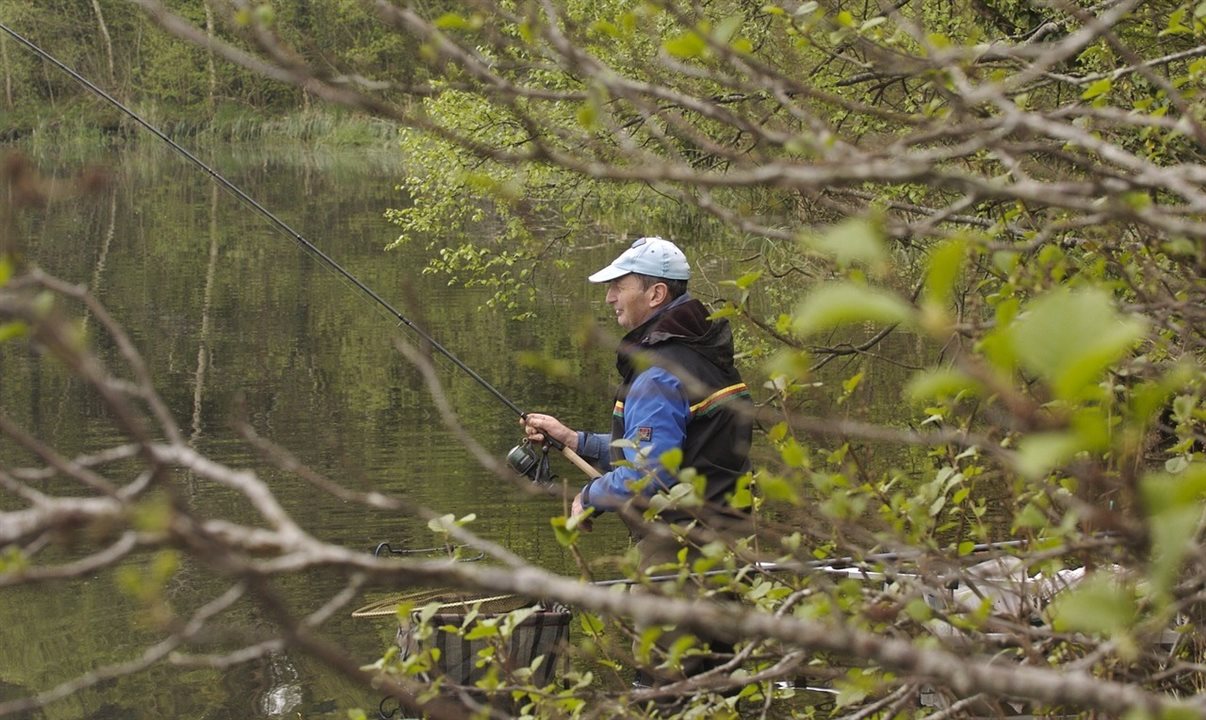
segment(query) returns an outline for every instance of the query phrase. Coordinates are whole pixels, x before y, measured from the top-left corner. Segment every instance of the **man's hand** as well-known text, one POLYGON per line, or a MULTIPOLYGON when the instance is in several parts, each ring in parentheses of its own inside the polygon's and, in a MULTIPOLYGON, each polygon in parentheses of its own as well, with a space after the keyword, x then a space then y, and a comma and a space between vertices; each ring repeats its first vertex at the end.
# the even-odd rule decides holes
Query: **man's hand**
POLYGON ((571 450, 578 451, 578 432, 568 427, 552 416, 538 413, 529 413, 520 418, 520 423, 524 428, 527 439, 535 443, 542 443, 546 436, 562 444, 571 450))
POLYGON ((587 509, 583 504, 581 491, 574 498, 571 505, 571 519, 579 518, 578 525, 581 529, 590 532, 593 528, 593 523, 591 519, 587 517, 580 517, 587 513, 587 509))

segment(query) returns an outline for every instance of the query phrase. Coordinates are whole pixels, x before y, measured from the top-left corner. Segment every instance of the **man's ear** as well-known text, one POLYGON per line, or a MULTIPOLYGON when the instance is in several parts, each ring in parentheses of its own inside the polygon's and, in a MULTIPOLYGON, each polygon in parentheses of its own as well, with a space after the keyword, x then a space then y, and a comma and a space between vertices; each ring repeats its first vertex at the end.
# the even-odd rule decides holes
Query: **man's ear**
POLYGON ((650 299, 650 307, 659 307, 667 302, 669 290, 665 283, 657 282, 651 287, 652 295, 650 299))

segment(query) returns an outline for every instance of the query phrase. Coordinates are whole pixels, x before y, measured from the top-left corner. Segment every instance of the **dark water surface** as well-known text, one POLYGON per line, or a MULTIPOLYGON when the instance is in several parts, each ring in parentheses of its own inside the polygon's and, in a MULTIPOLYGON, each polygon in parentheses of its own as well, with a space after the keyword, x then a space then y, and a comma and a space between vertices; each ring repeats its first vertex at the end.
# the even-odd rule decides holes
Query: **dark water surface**
MULTIPOLYGON (((423 523, 341 502, 257 458, 230 428, 231 413, 244 412, 256 429, 323 473, 353 489, 390 491, 445 513, 476 513, 475 531, 544 567, 572 572, 571 562, 553 538, 548 519, 559 512, 558 500, 527 495, 485 472, 441 422, 418 373, 394 348, 394 336, 414 338, 366 298, 177 156, 151 144, 104 157, 112 183, 97 195, 56 203, 18 218, 26 257, 57 277, 89 287, 132 336, 181 430, 199 451, 224 464, 257 470, 298 523, 318 538, 369 553, 380 541, 415 549, 435 542, 423 523)), ((200 155, 391 302, 524 409, 554 408, 571 423, 606 427, 612 360, 606 352, 583 358, 567 330, 587 318, 608 320, 600 292, 580 279, 614 253, 609 246, 551 282, 541 322, 518 323, 479 307, 485 296, 419 273, 428 252, 423 246, 384 252, 395 233, 381 213, 407 202, 393 187, 402 175, 388 152, 284 153, 249 147, 200 155), (571 361, 579 382, 553 383, 516 362, 520 350, 542 350, 571 361)), ((345 717, 347 707, 374 707, 377 699, 303 657, 284 653, 224 670, 163 664, 57 701, 36 718, 210 718, 345 717)), ((156 637, 142 604, 121 591, 112 571, 86 579, 5 592, 0 609, 0 701, 47 690, 84 672, 137 658, 156 637)), ((70 455, 121 443, 95 396, 60 368, 12 342, 0 344, 0 405, 12 419, 70 455)), ((501 459, 520 437, 514 413, 446 361, 437 363, 449 397, 468 434, 501 459)), ((392 634, 389 622, 353 619, 343 611, 325 630, 369 663, 379 656, 392 634)), ((185 560, 165 589, 172 605, 185 613, 223 592, 229 583, 185 560)), ((250 521, 255 517, 241 497, 196 478, 178 477, 189 501, 206 515, 250 521)), ((282 583, 296 613, 312 612, 344 583, 343 576, 315 572, 282 583)), ((201 652, 223 652, 270 631, 266 619, 251 606, 237 606, 223 621, 234 637, 208 638, 201 652)), ((601 523, 586 545, 593 557, 622 550, 627 543, 617 523, 601 523)), ((42 172, 68 175, 80 166, 39 159, 42 172)), ((0 462, 28 463, 7 441, 0 441, 0 462)), ((150 559, 142 556, 124 566, 143 573, 150 559)), ((100 349, 113 360, 108 341, 100 349)))
MULTIPOLYGON (((354 490, 391 492, 443 513, 475 514, 474 531, 543 567, 573 574, 573 564, 553 537, 548 518, 561 512, 558 499, 528 494, 486 472, 441 421, 419 374, 395 349, 395 337, 417 339, 371 301, 165 146, 147 143, 102 158, 113 182, 99 194, 55 203, 17 218, 26 257, 54 275, 89 288, 130 333, 181 430, 201 453, 230 466, 256 470, 300 525, 320 539, 368 553, 381 542, 412 550, 436 544, 425 523, 343 502, 264 462, 231 430, 231 414, 243 413, 257 430, 318 471, 354 490)), ((583 351, 573 338, 588 320, 614 332, 614 318, 585 276, 608 262, 622 245, 607 237, 557 271, 541 269, 539 321, 520 322, 481 307, 486 295, 420 272, 430 255, 423 243, 385 252, 396 233, 382 213, 408 202, 394 187, 404 175, 392 150, 317 152, 227 146, 198 154, 370 286, 525 410, 551 410, 575 427, 607 428, 615 372, 610 347, 583 351), (551 380, 523 366, 519 353, 537 351, 567 363, 570 380, 551 380)), ((59 700, 36 718, 343 718, 348 707, 375 708, 378 699, 304 657, 288 652, 222 670, 165 663, 59 700)), ((119 572, 105 571, 87 579, 20 589, 0 595, 0 701, 45 691, 82 673, 135 659, 158 638, 143 604, 120 590, 119 572)), ((121 443, 96 396, 54 364, 10 341, 0 344, 0 407, 16 422, 71 456, 121 443)), ((438 374, 467 434, 500 459, 521 437, 514 413, 448 361, 439 361, 438 374)), ((897 333, 876 350, 895 362, 869 365, 857 396, 837 411, 869 420, 901 417, 900 388, 925 351, 917 340, 897 333)), ((378 658, 393 636, 390 621, 352 619, 350 609, 402 588, 378 588, 337 615, 323 630, 368 664, 378 658)), ((222 593, 230 583, 186 559, 165 587, 165 597, 184 615, 222 593)), ((172 480, 203 515, 252 522, 257 518, 240 495, 184 475, 172 480)), ((244 603, 223 616, 224 635, 206 638, 193 652, 225 653, 272 631, 261 611, 244 603)), ((281 581, 286 601, 295 614, 311 613, 345 584, 342 574, 316 571, 281 581)), ((734 261, 749 251, 685 243, 707 297, 719 281, 753 270, 734 261)), ((855 359, 844 359, 828 365, 801 412, 833 409, 843 378, 860 369, 855 359)), ((628 542, 618 522, 604 518, 584 541, 584 554, 593 561, 623 552, 628 542)), ((78 536, 74 550, 49 549, 38 561, 50 563, 82 554, 90 538, 78 536)), ((40 170, 65 176, 80 171, 81 164, 37 157, 40 170)), ((0 464, 27 464, 30 459, 0 439, 0 464)), ((151 558, 139 555, 120 570, 145 573, 151 558)), ((877 463, 899 465, 903 459, 872 451, 877 463)), ((104 358, 116 360, 111 341, 99 340, 104 358)), ((562 462, 557 470, 579 482, 575 469, 562 462)), ((790 311, 791 297, 766 315, 790 311)), ((463 238, 450 235, 437 244, 459 245, 463 238)), ((0 508, 13 506, 13 497, 0 494, 0 508)), ((637 219, 631 233, 646 232, 637 219)))

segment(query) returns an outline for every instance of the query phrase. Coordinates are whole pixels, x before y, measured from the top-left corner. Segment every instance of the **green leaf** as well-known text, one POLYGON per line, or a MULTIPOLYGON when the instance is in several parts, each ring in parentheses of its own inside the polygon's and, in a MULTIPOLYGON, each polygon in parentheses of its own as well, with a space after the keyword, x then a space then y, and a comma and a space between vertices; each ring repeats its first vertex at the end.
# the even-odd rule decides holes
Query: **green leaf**
POLYGON ((10 339, 26 336, 28 332, 28 327, 23 321, 15 321, 6 323, 0 323, 0 343, 10 339))
POLYGON ((764 496, 771 501, 779 501, 794 504, 798 504, 801 498, 795 486, 786 479, 780 476, 760 476, 758 486, 764 496))
POLYGON ((526 351, 520 351, 516 357, 519 366, 531 369, 542 374, 548 378, 566 381, 570 381, 574 376, 575 371, 567 360, 551 357, 542 352, 526 351))
POLYGON ((0 256, 0 288, 6 285, 12 277, 14 270, 13 264, 7 256, 0 256))
POLYGON ((1189 395, 1178 395, 1173 402, 1173 417, 1180 423, 1187 423, 1191 421, 1193 416, 1194 410, 1198 402, 1196 397, 1189 395))
POLYGON ((786 437, 788 428, 787 422, 780 421, 770 428, 767 434, 768 438, 773 442, 778 442, 786 437))
POLYGON ((275 11, 271 5, 265 3, 256 7, 254 11, 254 17, 257 23, 264 26, 270 26, 274 24, 276 16, 275 11))
POLYGON ((577 523, 574 528, 569 527, 569 520, 565 517, 552 517, 550 522, 554 530, 555 537, 559 544, 564 547, 571 547, 577 544, 580 538, 580 532, 576 529, 577 523))
POLYGON ((598 125, 598 110, 594 102, 588 101, 581 104, 578 109, 576 114, 576 118, 580 126, 588 130, 594 130, 598 125))
POLYGON ((659 511, 669 506, 678 507, 695 507, 702 504, 702 500, 694 485, 689 482, 679 482, 664 492, 657 495, 650 501, 652 506, 657 507, 659 511))
POLYGON ((150 569, 150 576, 152 580, 161 585, 165 584, 175 573, 179 567, 180 561, 179 555, 176 551, 170 550, 165 550, 156 554, 151 562, 150 569))
POLYGON ((909 618, 919 623, 923 623, 931 619, 933 615, 933 611, 925 601, 924 599, 918 598, 913 598, 906 604, 905 611, 909 618))
POLYGON ((943 49, 951 47, 952 43, 951 39, 943 33, 930 33, 926 38, 935 49, 943 49))
POLYGON ((1032 479, 1042 478, 1055 468, 1060 466, 1084 448, 1081 439, 1073 433, 1050 432, 1052 433, 1039 433, 1026 436, 1019 441, 1017 451, 1017 469, 1022 475, 1032 479))
POLYGON ((669 39, 663 44, 663 49, 672 56, 684 59, 692 59, 703 55, 708 48, 704 39, 694 32, 689 31, 669 39))
POLYGON ((1158 33, 1157 37, 1164 37, 1169 35, 1190 34, 1194 31, 1186 23, 1188 12, 1188 8, 1182 7, 1170 13, 1166 28, 1158 33))
POLYGON ((979 383, 966 374, 950 368, 927 369, 914 375, 905 388, 904 394, 910 402, 918 404, 941 398, 953 397, 964 391, 978 391, 980 387, 979 383))
POLYGON ((839 266, 846 267, 852 264, 863 264, 878 273, 886 269, 887 263, 887 251, 878 225, 866 219, 860 218, 852 218, 841 223, 820 234, 809 233, 802 235, 801 239, 806 248, 835 260, 839 266))
POLYGON ((716 27, 712 34, 714 39, 721 44, 726 44, 730 42, 741 27, 744 21, 744 16, 740 14, 734 14, 723 19, 716 27))
POLYGON ((1035 529, 1048 526, 1048 521, 1041 509, 1032 503, 1028 503, 1014 518, 1013 525, 1014 530, 1026 528, 1035 529))
POLYGON ((494 623, 480 622, 474 625, 463 637, 467 640, 473 640, 499 636, 499 629, 494 623))
POLYGON ((1202 512, 1200 507, 1186 507, 1166 511, 1152 517, 1150 523, 1151 561, 1149 573, 1152 588, 1157 597, 1167 597, 1168 592, 1175 582, 1183 561, 1192 544, 1202 512))
POLYGON ((518 24, 518 32, 525 44, 532 45, 537 36, 534 29, 530 23, 525 21, 518 24))
POLYGON ((650 626, 643 631, 639 637, 634 649, 634 653, 638 661, 647 665, 651 657, 651 651, 657 640, 662 634, 662 629, 658 626, 650 626))
POLYGON ((600 616, 587 612, 582 612, 578 614, 579 616, 579 621, 584 632, 589 635, 596 636, 602 633, 605 626, 603 621, 600 616))
POLYGON ((565 521, 565 529, 576 532, 578 528, 585 525, 589 528, 591 521, 590 519, 594 513, 594 508, 586 508, 584 513, 570 517, 565 521))
POLYGON ((1090 84, 1082 94, 1081 98, 1087 100, 1092 99, 1105 94, 1111 90, 1112 86, 1112 81, 1108 78, 1103 78, 1090 84))
POLYGON ((1192 463, 1178 475, 1152 474, 1144 477, 1140 486, 1141 497, 1148 516, 1152 558, 1150 572, 1153 588, 1160 594, 1164 594, 1172 585, 1183 560, 1193 540, 1206 498, 1206 463, 1192 463))
POLYGON ((752 286, 762 277, 763 273, 761 270, 745 273, 744 275, 733 282, 737 287, 743 290, 749 289, 752 286))
POLYGON ((1112 578, 1096 574, 1077 586, 1060 592, 1056 597, 1052 612, 1054 629, 1061 631, 1076 631, 1104 635, 1116 635, 1130 628, 1137 618, 1137 607, 1132 591, 1112 578))
POLYGON ((848 671, 845 676, 835 679, 834 686, 839 691, 836 701, 838 707, 843 707, 861 702, 879 688, 876 672, 872 670, 854 669, 848 671))
POLYGON ((928 301, 944 306, 949 302, 955 285, 963 268, 964 260, 967 254, 968 242, 962 238, 955 238, 942 243, 930 253, 925 280, 925 291, 928 301))
POLYGON ((668 450, 661 454, 659 458, 661 465, 671 472, 676 472, 680 469, 683 459, 683 449, 676 447, 668 450))
POLYGON ((747 37, 737 37, 730 44, 731 49, 740 54, 751 54, 754 50, 754 45, 747 37))
POLYGON ((1067 399, 1075 398, 1087 385, 1097 382, 1105 369, 1120 359, 1145 333, 1148 324, 1141 317, 1120 315, 1114 308, 1113 298, 1105 291, 1095 288, 1073 291, 1062 288, 1048 293, 1034 301, 1005 333, 1014 354, 1026 368, 1046 380, 1059 397, 1067 399))
POLYGON ((168 501, 161 499, 148 499, 135 506, 133 517, 133 524, 135 528, 143 532, 155 533, 166 532, 173 522, 173 508, 168 501))
POLYGON ((842 282, 823 284, 815 289, 797 306, 793 323, 793 330, 801 336, 807 336, 844 325, 865 322, 888 324, 909 322, 914 317, 914 309, 896 296, 881 289, 842 282))
POLYGON ((430 530, 436 533, 446 533, 450 527, 455 526, 455 516, 452 514, 446 514, 436 518, 432 518, 428 521, 427 525, 430 530))
POLYGON ((1176 456, 1166 460, 1164 464, 1165 471, 1171 474, 1178 474, 1186 470, 1190 465, 1189 460, 1184 456, 1176 456))
POLYGON ((742 488, 735 491, 729 500, 729 505, 737 509, 749 509, 753 504, 753 497, 748 487, 742 488))
POLYGON ((783 461, 788 467, 803 467, 807 461, 807 456, 803 447, 792 437, 785 441, 780 449, 780 454, 783 461))
POLYGON ((10 545, 0 552, 0 575, 11 573, 18 573, 29 567, 29 558, 22 550, 15 546, 10 545))
POLYGON ((435 20, 434 24, 438 29, 445 30, 460 30, 469 29, 473 26, 470 21, 464 17, 456 13, 449 12, 442 15, 435 20))
POLYGON ((595 34, 602 35, 615 38, 621 35, 620 28, 614 23, 604 20, 596 20, 590 26, 590 31, 595 34))

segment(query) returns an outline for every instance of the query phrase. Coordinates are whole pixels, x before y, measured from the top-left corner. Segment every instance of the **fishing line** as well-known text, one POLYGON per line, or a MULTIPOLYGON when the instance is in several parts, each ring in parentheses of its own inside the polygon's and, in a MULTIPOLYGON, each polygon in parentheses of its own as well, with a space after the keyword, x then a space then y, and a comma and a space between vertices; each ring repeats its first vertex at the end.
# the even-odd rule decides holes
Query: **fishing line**
MULTIPOLYGON (((98 86, 52 55, 5 24, 0 21, 0 28, 22 45, 59 69, 126 115, 142 127, 152 133, 210 176, 220 186, 267 219, 272 225, 298 243, 307 251, 386 310, 391 316, 412 330, 423 340, 467 374, 518 416, 525 417, 527 413, 431 336, 309 240, 199 158, 98 86)), ((546 438, 556 449, 566 452, 564 446, 551 438, 546 438)))

